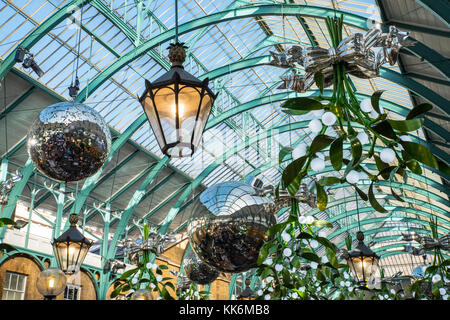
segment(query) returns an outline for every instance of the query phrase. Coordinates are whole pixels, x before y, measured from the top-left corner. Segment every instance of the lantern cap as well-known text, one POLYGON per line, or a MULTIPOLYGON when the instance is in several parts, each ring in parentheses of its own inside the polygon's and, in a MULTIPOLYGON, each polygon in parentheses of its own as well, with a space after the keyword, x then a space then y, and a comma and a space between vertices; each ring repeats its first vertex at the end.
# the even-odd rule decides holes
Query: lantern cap
POLYGON ((93 243, 87 239, 77 228, 76 225, 78 221, 78 215, 76 214, 71 214, 69 218, 70 226, 65 232, 58 237, 59 238, 54 239, 54 243, 63 242, 68 242, 83 243, 89 246, 93 243))
POLYGON ((363 242, 364 238, 364 236, 363 232, 359 231, 358 231, 356 237, 357 235, 357 239, 359 242, 355 249, 348 253, 349 257, 360 257, 362 256, 367 257, 374 257, 378 259, 379 259, 379 256, 374 252, 363 242))

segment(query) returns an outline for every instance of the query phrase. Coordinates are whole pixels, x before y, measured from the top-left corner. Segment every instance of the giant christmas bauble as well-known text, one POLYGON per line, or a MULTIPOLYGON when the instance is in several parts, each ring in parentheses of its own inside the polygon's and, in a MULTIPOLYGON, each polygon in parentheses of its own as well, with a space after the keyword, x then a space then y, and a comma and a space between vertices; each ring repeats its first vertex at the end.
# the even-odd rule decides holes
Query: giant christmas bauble
POLYGON ((109 154, 111 139, 109 128, 99 113, 84 104, 67 102, 50 105, 40 112, 39 116, 32 125, 28 134, 27 145, 28 154, 36 168, 45 175, 53 179, 64 182, 78 181, 93 175, 101 168, 109 154))
POLYGON ((188 233, 191 246, 194 251, 201 260, 222 272, 237 273, 256 267, 260 248, 267 239, 266 233, 267 229, 276 223, 276 217, 273 213, 273 202, 268 198, 259 194, 255 188, 247 184, 239 182, 222 182, 203 191, 193 207, 192 213, 188 223, 188 233))
POLYGON ((189 250, 185 257, 183 261, 183 267, 186 275, 189 279, 197 284, 202 285, 210 284, 219 276, 219 272, 214 268, 207 264, 201 261, 192 250, 189 250))

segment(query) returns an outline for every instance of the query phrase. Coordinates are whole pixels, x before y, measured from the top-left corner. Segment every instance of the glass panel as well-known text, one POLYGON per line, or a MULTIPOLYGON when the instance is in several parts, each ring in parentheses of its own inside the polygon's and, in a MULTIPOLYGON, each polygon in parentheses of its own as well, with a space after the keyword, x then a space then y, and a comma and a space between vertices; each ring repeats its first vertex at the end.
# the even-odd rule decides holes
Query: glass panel
POLYGON ((144 105, 143 106, 149 122, 153 132, 160 146, 160 148, 163 148, 165 144, 162 129, 159 123, 157 113, 156 115, 152 99, 148 96, 144 101, 144 105))
POLYGON ((212 105, 212 101, 210 96, 207 94, 203 97, 202 101, 199 116, 195 127, 193 143, 196 147, 199 145, 201 138, 203 132, 210 113, 212 105))
POLYGON ((54 250, 55 256, 61 269, 63 270, 67 270, 67 259, 68 261, 67 252, 67 247, 65 243, 55 243, 54 246, 54 250))
POLYGON ((25 291, 24 290, 25 277, 24 276, 20 276, 18 277, 17 290, 21 291, 25 291))
POLYGON ((6 273, 4 285, 4 288, 7 289, 8 289, 10 285, 10 281, 11 273, 7 272, 6 273))
MULTIPOLYGON (((174 92, 172 87, 167 87, 161 89, 156 92, 154 100, 158 114, 162 132, 160 133, 165 139, 167 144, 174 143, 177 141, 176 133, 175 128, 176 125, 175 120, 176 115, 175 100, 174 92)), ((152 129, 154 125, 151 120, 152 129)), ((155 121, 159 121, 156 118, 155 121)))
POLYGON ((180 114, 180 129, 178 134, 180 141, 186 143, 191 144, 191 140, 195 125, 198 111, 200 103, 200 93, 198 88, 189 87, 185 87, 180 90, 178 97, 180 114))
POLYGON ((9 289, 13 290, 17 290, 17 286, 18 276, 17 274, 11 274, 10 288, 9 289))

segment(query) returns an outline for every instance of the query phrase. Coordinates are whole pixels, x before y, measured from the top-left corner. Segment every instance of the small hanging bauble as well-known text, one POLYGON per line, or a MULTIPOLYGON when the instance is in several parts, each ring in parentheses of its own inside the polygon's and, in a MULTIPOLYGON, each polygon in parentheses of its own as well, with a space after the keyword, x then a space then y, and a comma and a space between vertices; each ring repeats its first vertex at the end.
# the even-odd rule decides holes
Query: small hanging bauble
POLYGON ((49 106, 40 112, 39 116, 32 125, 28 134, 27 147, 28 154, 36 168, 46 176, 58 181, 69 182, 82 180, 95 174, 103 165, 109 154, 111 139, 109 128, 100 114, 91 108, 81 103, 65 102, 49 106))
POLYGON ((319 158, 314 158, 311 162, 311 169, 316 172, 318 172, 322 171, 325 167, 325 161, 323 159, 319 158))
POLYGON ((219 272, 211 266, 201 261, 191 249, 186 255, 183 261, 183 267, 186 275, 189 279, 195 283, 200 285, 204 285, 212 283, 219 276, 219 272))
POLYGON ((369 143, 369 136, 364 132, 362 131, 358 133, 356 138, 359 140, 362 145, 364 145, 368 143, 369 143))
POLYGON ((307 145, 303 143, 301 143, 296 147, 294 148, 292 152, 292 156, 294 160, 299 158, 305 155, 306 155, 307 145))
POLYGON ((360 104, 360 108, 362 111, 370 113, 373 109, 372 105, 371 100, 370 98, 365 98, 367 99, 363 99, 360 104))
POLYGON ((188 234, 191 246, 194 251, 201 260, 222 272, 233 273, 238 273, 246 271, 257 266, 259 251, 264 242, 268 240, 266 232, 270 227, 276 224, 276 217, 273 213, 274 203, 249 184, 234 181, 220 183, 209 188, 202 192, 193 207, 192 214, 188 223, 188 234))
POLYGON ((330 112, 326 112, 322 115, 322 119, 321 117, 323 124, 324 124, 328 126, 334 125, 337 119, 336 115, 334 113, 330 112))
POLYGON ((389 163, 394 161, 395 159, 395 153, 392 149, 388 148, 384 148, 380 153, 380 159, 385 163, 389 163))

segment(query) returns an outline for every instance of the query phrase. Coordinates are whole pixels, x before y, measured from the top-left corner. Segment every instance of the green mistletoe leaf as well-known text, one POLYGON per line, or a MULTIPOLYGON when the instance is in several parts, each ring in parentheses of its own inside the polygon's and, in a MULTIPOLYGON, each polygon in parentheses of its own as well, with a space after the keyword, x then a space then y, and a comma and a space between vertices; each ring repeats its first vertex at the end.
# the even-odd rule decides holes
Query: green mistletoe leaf
POLYGON ((281 108, 287 109, 303 111, 319 110, 324 108, 324 107, 321 102, 318 101, 314 99, 306 97, 296 97, 298 98, 293 98, 288 100, 280 106, 283 107, 281 108))
POLYGON ((379 204, 374 195, 373 190, 373 182, 372 182, 369 188, 368 196, 369 198, 370 203, 374 209, 378 212, 382 213, 386 213, 387 211, 379 204))
POLYGON ((414 131, 419 129, 423 126, 424 120, 423 118, 417 118, 419 119, 401 120, 387 120, 393 129, 403 132, 409 132, 414 131))
POLYGON ((330 161, 333 167, 337 172, 341 169, 343 160, 343 137, 339 137, 331 143, 329 154, 330 154, 330 161))
POLYGON ((375 110, 377 112, 380 114, 381 114, 379 106, 379 101, 384 90, 379 90, 375 92, 374 92, 371 97, 371 102, 372 106, 375 110))
POLYGON ((431 104, 427 103, 423 103, 415 107, 410 111, 406 117, 407 120, 412 119, 431 110, 433 107, 431 104))

